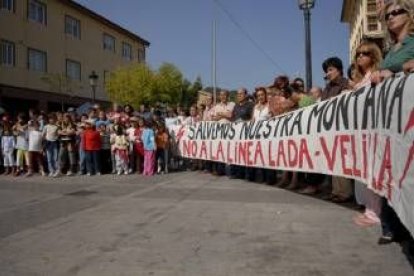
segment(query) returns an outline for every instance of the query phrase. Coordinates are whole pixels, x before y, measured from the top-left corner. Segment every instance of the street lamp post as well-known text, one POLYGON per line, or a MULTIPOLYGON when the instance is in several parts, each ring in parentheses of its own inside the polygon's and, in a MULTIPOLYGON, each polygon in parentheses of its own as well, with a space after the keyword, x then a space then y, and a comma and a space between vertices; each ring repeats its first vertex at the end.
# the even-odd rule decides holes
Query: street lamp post
POLYGON ((310 10, 314 7, 315 1, 316 0, 298 0, 298 4, 300 9, 303 10, 304 15, 305 37, 305 48, 306 70, 306 85, 308 91, 312 86, 312 70, 311 49, 311 32, 310 23, 311 15, 310 10))
POLYGON ((90 75, 89 76, 90 85, 92 90, 92 103, 95 104, 96 96, 96 88, 97 84, 98 76, 95 72, 96 71, 92 71, 90 75))

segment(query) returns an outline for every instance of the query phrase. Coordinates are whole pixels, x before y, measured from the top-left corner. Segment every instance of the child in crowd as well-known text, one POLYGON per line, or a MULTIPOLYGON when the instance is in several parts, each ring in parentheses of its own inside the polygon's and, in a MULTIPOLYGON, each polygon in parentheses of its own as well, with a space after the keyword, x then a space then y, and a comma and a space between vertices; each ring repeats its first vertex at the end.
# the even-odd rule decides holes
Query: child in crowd
MULTIPOLYGON (((110 133, 111 141, 114 141, 116 136, 116 130, 120 127, 122 127, 120 122, 121 120, 120 113, 114 113, 111 117, 109 126, 110 130, 110 133)), ((114 143, 111 142, 111 158, 112 170, 112 174, 114 174, 117 172, 116 169, 116 161, 115 152, 114 143)))
POLYGON ((70 114, 64 114, 62 120, 59 125, 58 133, 60 142, 59 159, 60 163, 59 167, 60 169, 59 174, 62 174, 61 170, 65 169, 67 166, 67 176, 73 175, 76 170, 76 152, 75 148, 76 132, 76 125, 72 120, 70 114))
POLYGON ((98 114, 98 118, 95 124, 97 129, 101 130, 100 129, 100 127, 102 124, 106 126, 110 124, 109 120, 107 118, 105 111, 101 110, 98 114))
POLYGON ((79 170, 77 174, 82 175, 86 174, 86 160, 84 148, 84 138, 83 131, 85 130, 85 126, 86 122, 88 119, 88 115, 85 113, 83 113, 80 118, 80 122, 77 125, 76 137, 76 141, 78 149, 79 159, 79 170))
POLYGON ((56 123, 56 118, 57 118, 55 114, 51 114, 49 117, 48 124, 44 126, 43 131, 43 136, 46 142, 45 144, 46 148, 46 152, 48 165, 49 177, 57 177, 59 174, 58 151, 59 153, 58 131, 59 129, 56 123))
POLYGON ((144 149, 144 166, 143 175, 148 175, 150 176, 154 174, 155 156, 156 147, 154 130, 152 128, 152 123, 148 120, 145 125, 145 127, 143 131, 142 138, 144 149))
POLYGON ((163 173, 168 173, 168 161, 169 139, 169 135, 164 124, 160 123, 158 126, 156 137, 156 143, 157 151, 156 149, 157 168, 157 172, 158 174, 163 173))
POLYGON ((134 146, 135 158, 136 170, 137 174, 141 174, 142 173, 144 158, 144 149, 142 139, 142 135, 144 128, 144 119, 139 117, 138 121, 138 125, 136 129, 135 130, 135 137, 134 146))
POLYGON ((15 138, 13 135, 9 122, 5 121, 3 125, 3 134, 1 142, 2 147, 3 163, 5 171, 4 172, 5 175, 12 174, 14 173, 14 169, 13 169, 15 164, 14 159, 15 138))
POLYGON ((96 130, 94 125, 94 121, 89 119, 85 124, 85 129, 83 133, 84 137, 84 145, 85 155, 86 161, 87 175, 90 176, 94 174, 101 175, 101 172, 99 158, 99 152, 101 148, 101 138, 100 133, 96 130))
POLYGON ((16 143, 15 147, 17 151, 16 154, 16 169, 14 175, 17 176, 24 172, 24 170, 25 162, 27 166, 28 156, 28 126, 27 121, 24 114, 19 114, 17 117, 17 121, 16 123, 13 127, 13 132, 16 137, 16 143))
POLYGON ((127 175, 128 173, 128 164, 129 158, 128 153, 129 143, 127 138, 124 132, 124 129, 119 125, 115 127, 115 136, 111 136, 111 142, 113 145, 113 149, 115 157, 117 174, 120 175, 123 173, 127 175))
POLYGON ((111 172, 111 150, 110 135, 108 131, 107 132, 107 128, 106 124, 100 124, 99 129, 101 140, 100 160, 101 164, 101 169, 102 173, 106 174, 111 172))
POLYGON ((42 145, 43 135, 40 129, 40 125, 37 120, 33 120, 29 129, 28 134, 29 139, 28 140, 28 171, 26 176, 32 176, 36 166, 39 170, 39 173, 43 176, 45 176, 45 172, 43 166, 43 143, 42 145))
POLYGON ((126 134, 128 138, 128 141, 130 141, 129 146, 128 152, 129 156, 129 173, 132 173, 135 169, 135 159, 134 142, 136 139, 135 134, 136 130, 138 127, 138 119, 135 117, 131 117, 129 120, 130 124, 130 127, 126 129, 126 134))

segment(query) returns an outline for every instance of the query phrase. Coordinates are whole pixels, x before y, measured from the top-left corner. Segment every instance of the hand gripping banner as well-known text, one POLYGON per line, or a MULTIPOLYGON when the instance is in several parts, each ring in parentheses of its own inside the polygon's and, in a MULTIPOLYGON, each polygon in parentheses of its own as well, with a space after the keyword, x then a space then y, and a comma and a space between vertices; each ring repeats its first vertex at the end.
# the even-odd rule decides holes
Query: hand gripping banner
POLYGON ((346 177, 361 181, 377 193, 387 198, 392 206, 408 229, 414 234, 414 121, 414 74, 398 76, 387 80, 376 86, 367 86, 352 92, 345 92, 334 98, 265 121, 228 123, 210 122, 201 122, 194 125, 172 127, 171 132, 175 138, 180 156, 188 158, 208 160, 251 167, 319 173, 346 177))

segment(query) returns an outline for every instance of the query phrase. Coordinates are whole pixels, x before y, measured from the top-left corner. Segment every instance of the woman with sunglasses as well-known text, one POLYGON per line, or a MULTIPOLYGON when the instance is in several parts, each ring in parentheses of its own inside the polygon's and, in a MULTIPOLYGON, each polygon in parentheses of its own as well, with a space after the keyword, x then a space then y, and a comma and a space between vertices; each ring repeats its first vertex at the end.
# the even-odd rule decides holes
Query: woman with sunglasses
MULTIPOLYGON (((372 74, 371 79, 372 83, 379 83, 384 79, 390 77, 395 73, 404 71, 403 65, 414 58, 414 1, 410 0, 393 0, 385 5, 383 12, 387 34, 392 46, 382 63, 380 69, 372 74)), ((398 218, 395 212, 388 204, 387 198, 382 197, 381 218, 382 235, 378 241, 379 244, 387 244, 397 240, 404 239, 407 235, 409 238, 409 233, 405 229, 398 218)))
POLYGON ((356 54, 354 58, 353 64, 355 64, 354 79, 355 85, 354 83, 353 89, 355 90, 367 85, 370 84, 370 81, 372 73, 378 70, 382 61, 382 54, 380 49, 374 42, 365 41, 360 44, 356 51, 356 54))
POLYGON ((371 77, 371 81, 374 83, 378 83, 385 79, 390 77, 395 73, 403 71, 403 64, 414 58, 414 2, 411 0, 394 0, 385 5, 383 14, 386 28, 386 32, 392 46, 381 64, 380 70, 374 72, 371 77))
MULTIPOLYGON (((353 63, 355 66, 354 75, 355 79, 354 90, 356 90, 370 84, 370 79, 372 72, 378 70, 379 67, 382 60, 382 56, 380 48, 374 42, 362 42, 357 49, 353 63)), ((371 226, 379 223, 380 221, 379 217, 381 209, 381 197, 368 188, 365 184, 359 181, 355 181, 355 196, 356 200, 359 205, 365 206, 365 212, 354 217, 354 221, 357 225, 364 226, 371 226)))

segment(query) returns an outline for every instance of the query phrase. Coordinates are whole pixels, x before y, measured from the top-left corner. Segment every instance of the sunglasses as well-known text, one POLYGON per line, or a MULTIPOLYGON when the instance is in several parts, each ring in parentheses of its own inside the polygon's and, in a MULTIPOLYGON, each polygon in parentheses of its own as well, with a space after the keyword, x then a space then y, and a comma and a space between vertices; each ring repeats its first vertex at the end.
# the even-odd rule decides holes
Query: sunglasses
POLYGON ((359 51, 358 53, 357 51, 355 57, 357 58, 361 56, 361 55, 363 56, 370 57, 371 55, 372 54, 368 51, 359 51))
POLYGON ((385 20, 388 21, 392 14, 393 17, 395 17, 399 15, 405 14, 408 12, 404 9, 397 9, 393 10, 385 14, 385 20))

